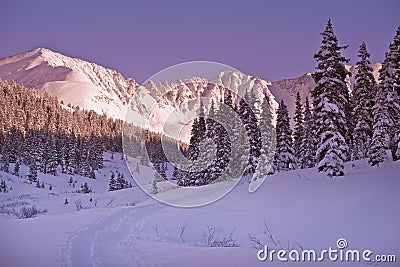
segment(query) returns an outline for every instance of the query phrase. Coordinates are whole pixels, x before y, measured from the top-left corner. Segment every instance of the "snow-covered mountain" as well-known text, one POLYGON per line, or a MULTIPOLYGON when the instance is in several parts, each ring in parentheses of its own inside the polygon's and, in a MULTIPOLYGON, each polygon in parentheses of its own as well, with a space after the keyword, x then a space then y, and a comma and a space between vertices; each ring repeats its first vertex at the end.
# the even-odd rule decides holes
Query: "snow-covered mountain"
POLYGON ((44 48, 38 48, 31 51, 2 59, 0 59, 0 78, 9 81, 13 80, 28 87, 35 88, 41 93, 46 93, 56 96, 66 104, 71 104, 87 110, 93 110, 101 114, 105 113, 111 117, 124 119, 129 106, 129 120, 140 126, 159 132, 163 131, 178 138, 176 126, 188 125, 182 132, 179 128, 179 139, 188 140, 190 127, 190 119, 198 109, 198 97, 213 98, 217 103, 223 96, 223 92, 228 89, 241 96, 247 91, 253 90, 261 100, 265 94, 271 95, 272 105, 275 110, 277 105, 268 88, 269 82, 260 78, 234 71, 223 71, 210 80, 200 77, 190 77, 183 81, 179 80, 175 82, 166 81, 158 83, 149 80, 141 87, 134 79, 123 77, 119 72, 76 58, 71 58, 44 48), (171 112, 175 112, 172 120, 174 127, 170 128, 164 127, 166 121, 171 119, 171 112))
POLYGON ((125 115, 125 108, 127 103, 139 85, 132 78, 124 78, 119 72, 76 58, 71 58, 44 48, 38 48, 31 51, 2 59, 0 61, 0 78, 9 81, 13 80, 27 87, 34 88, 43 93, 45 92, 51 95, 56 96, 66 104, 70 103, 74 106, 78 106, 84 109, 91 109, 101 114, 104 113, 112 117, 121 118, 125 115))
MULTIPOLYGON (((273 111, 277 109, 278 105, 268 88, 269 82, 258 77, 244 74, 236 71, 227 70, 219 73, 213 78, 209 80, 201 77, 192 77, 188 78, 183 81, 154 83, 153 81, 149 81, 143 85, 145 92, 148 91, 158 104, 148 115, 150 128, 160 131, 163 129, 163 131, 174 137, 184 140, 189 140, 190 128, 189 123, 198 110, 199 104, 198 97, 202 98, 206 110, 210 105, 211 98, 217 104, 224 96, 224 92, 228 89, 233 92, 233 100, 238 103, 238 96, 242 96, 247 92, 252 91, 262 103, 265 94, 269 96, 271 100, 273 111), (178 129, 180 125, 187 125, 182 129, 178 129), (171 118, 172 111, 174 115, 171 118), (172 123, 165 123, 168 121, 172 123)), ((142 91, 141 87, 138 91, 142 91)))

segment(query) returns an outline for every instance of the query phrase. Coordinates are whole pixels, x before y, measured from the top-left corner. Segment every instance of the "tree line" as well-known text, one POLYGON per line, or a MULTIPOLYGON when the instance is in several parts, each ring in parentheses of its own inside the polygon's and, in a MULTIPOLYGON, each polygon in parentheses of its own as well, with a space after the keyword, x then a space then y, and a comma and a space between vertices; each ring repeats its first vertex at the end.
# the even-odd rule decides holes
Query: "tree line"
POLYGON ((64 173, 83 175, 95 179, 95 171, 103 167, 103 151, 107 149, 111 151, 122 151, 121 137, 122 121, 109 118, 104 114, 100 115, 93 111, 81 110, 77 107, 66 106, 56 98, 47 94, 39 95, 35 90, 26 88, 13 82, 9 83, 0 80, 0 104, 2 108, 0 112, 0 170, 18 175, 20 164, 29 165, 28 179, 34 183, 37 179, 37 172, 57 175, 58 170, 64 173), (14 169, 10 171, 10 163, 14 163, 14 169))

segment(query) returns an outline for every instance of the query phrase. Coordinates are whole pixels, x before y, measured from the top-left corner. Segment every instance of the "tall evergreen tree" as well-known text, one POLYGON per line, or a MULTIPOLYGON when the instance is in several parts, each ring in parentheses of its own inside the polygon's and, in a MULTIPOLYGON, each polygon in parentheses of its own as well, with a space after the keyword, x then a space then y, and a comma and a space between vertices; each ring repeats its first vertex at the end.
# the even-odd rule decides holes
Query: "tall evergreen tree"
POLYGON ((200 101, 199 112, 199 117, 195 118, 193 124, 192 123, 191 136, 188 150, 188 154, 189 160, 193 161, 189 175, 185 175, 186 172, 182 172, 180 176, 180 180, 178 181, 178 185, 188 186, 199 185, 204 185, 204 180, 203 161, 206 151, 204 151, 204 146, 203 146, 207 131, 206 126, 206 122, 204 110, 204 106, 202 101, 200 101))
POLYGON ((390 107, 391 115, 394 124, 391 130, 391 147, 392 153, 394 160, 400 159, 400 24, 396 31, 396 34, 392 42, 389 47, 389 51, 386 57, 388 58, 388 67, 389 77, 385 77, 384 87, 392 87, 390 88, 386 88, 386 92, 390 107))
POLYGON ((261 143, 261 137, 260 130, 257 123, 257 118, 254 112, 257 108, 254 104, 255 96, 253 90, 250 93, 246 92, 243 98, 240 100, 238 113, 246 130, 247 137, 250 145, 250 155, 245 173, 246 174, 253 174, 258 164, 258 159, 260 155, 261 143))
MULTIPOLYGON (((293 137, 294 137, 293 146, 295 154, 296 159, 300 164, 301 154, 301 148, 302 140, 304 136, 303 127, 303 108, 302 106, 300 92, 297 92, 296 96, 295 111, 294 119, 295 127, 293 137)), ((303 165, 299 164, 301 168, 301 166, 303 165)))
POLYGON ((372 165, 378 165, 382 162, 391 158, 396 159, 400 158, 400 72, 400 25, 393 40, 389 47, 389 51, 385 54, 385 58, 382 67, 379 71, 379 81, 380 81, 375 98, 375 105, 373 109, 373 132, 369 163, 372 165))
POLYGON ((258 103, 259 103, 259 99, 255 93, 254 87, 249 95, 249 99, 247 101, 250 107, 249 114, 249 120, 246 129, 246 123, 245 126, 246 130, 250 139, 250 159, 248 172, 252 174, 254 173, 259 163, 259 158, 261 154, 262 143, 261 140, 261 134, 258 122, 258 118, 260 117, 261 113, 258 103))
POLYGON ((393 81, 391 71, 391 63, 387 52, 385 59, 379 72, 379 78, 380 82, 375 97, 375 104, 373 108, 373 133, 370 151, 369 163, 373 166, 381 164, 379 163, 392 159, 392 154, 390 150, 394 140, 394 135, 396 107, 396 99, 397 95, 393 89, 393 81))
POLYGON ((65 154, 65 158, 67 173, 69 174, 73 174, 75 169, 77 166, 76 162, 77 158, 77 151, 78 149, 76 137, 73 131, 69 136, 67 144, 67 153, 65 154))
POLYGON ((1 159, 1 166, 0 170, 5 172, 9 172, 9 165, 10 161, 8 155, 9 154, 2 154, 1 159))
POLYGON ((283 171, 292 170, 296 168, 296 160, 294 154, 292 135, 292 131, 290 125, 287 106, 285 104, 283 99, 280 104, 279 108, 277 112, 276 135, 276 148, 274 162, 274 171, 283 171))
POLYGON ((115 177, 115 176, 114 172, 112 172, 109 184, 109 191, 113 191, 117 190, 116 182, 115 177))
POLYGON ((20 159, 17 159, 17 160, 14 166, 13 175, 18 176, 19 176, 20 165, 21 165, 20 159))
POLYGON ((191 131, 191 135, 189 143, 188 154, 189 159, 194 160, 198 157, 199 153, 199 150, 198 145, 202 137, 202 133, 199 130, 199 122, 198 118, 195 118, 192 125, 191 131))
MULTIPOLYGON (((378 154, 386 154, 386 159, 390 157, 396 160, 400 158, 400 25, 392 42, 389 47, 389 51, 385 54, 385 58, 379 73, 379 78, 380 82, 378 86, 378 90, 379 94, 376 95, 377 101, 380 101, 380 106, 385 105, 380 109, 381 115, 374 109, 375 114, 374 119, 373 145, 377 151, 384 149, 390 149, 390 156, 387 155, 389 153, 375 153, 378 154), (379 130, 375 130, 376 127, 379 130)), ((378 165, 379 161, 377 158, 383 161, 384 159, 374 154, 370 154, 370 163, 373 165, 378 165)))
POLYGON ((355 127, 353 131, 353 159, 359 159, 368 157, 368 152, 371 140, 372 134, 373 123, 371 115, 373 111, 374 102, 373 99, 375 95, 376 85, 369 59, 370 55, 367 50, 365 43, 363 42, 360 47, 358 52, 359 60, 357 63, 357 72, 355 76, 355 85, 352 94, 353 109, 351 118, 355 127))
POLYGON ((8 192, 8 188, 6 182, 3 180, 1 180, 0 185, 0 192, 8 193, 6 192, 8 192))
POLYGON ((35 159, 33 157, 30 161, 28 177, 28 179, 30 182, 34 182, 37 181, 37 164, 35 159))
POLYGON ((59 153, 58 149, 56 145, 56 141, 55 136, 51 135, 49 137, 48 135, 48 140, 47 147, 48 145, 47 153, 49 153, 48 158, 48 164, 46 172, 49 174, 54 175, 54 176, 57 175, 57 167, 59 162, 59 158, 58 157, 59 153))
POLYGON ((394 124, 390 117, 390 113, 387 106, 387 100, 383 91, 383 86, 379 84, 376 94, 375 100, 375 104, 373 108, 373 134, 369 154, 369 162, 371 166, 379 166, 379 164, 383 162, 391 159, 390 148, 390 128, 394 124))
POLYGON ((315 82, 315 87, 312 91, 316 134, 317 138, 316 158, 318 170, 325 173, 329 176, 339 176, 344 175, 344 163, 347 157, 347 153, 348 147, 345 138, 348 130, 346 124, 345 108, 348 103, 349 95, 345 80, 349 72, 345 68, 344 63, 349 60, 342 56, 340 51, 347 47, 338 45, 338 40, 334 33, 330 18, 325 29, 321 34, 323 38, 321 48, 314 56, 318 64, 316 68, 317 70, 313 75, 315 82))
POLYGON ((234 134, 235 126, 234 116, 235 114, 232 98, 231 90, 225 90, 226 95, 224 99, 220 104, 216 111, 216 117, 218 122, 221 122, 215 124, 213 129, 210 129, 210 135, 214 132, 216 136, 217 153, 216 158, 217 156, 214 175, 218 177, 223 174, 228 174, 235 172, 236 167, 235 163, 238 158, 232 158, 231 148, 235 138, 234 134))
POLYGON ((216 107, 213 99, 211 99, 211 102, 208 115, 206 121, 206 126, 207 130, 206 137, 211 141, 208 145, 211 149, 216 148, 215 155, 210 155, 214 157, 208 168, 209 172, 206 174, 209 176, 207 180, 213 181, 217 179, 224 171, 224 167, 221 163, 220 165, 223 155, 222 153, 224 144, 222 144, 219 128, 221 125, 217 121, 217 115, 218 111, 216 107))
POLYGON ((300 163, 301 168, 310 168, 315 166, 315 141, 313 129, 314 129, 314 118, 312 112, 311 114, 311 109, 308 97, 306 97, 304 111, 304 117, 302 129, 303 129, 303 134, 300 149, 300 160, 299 165, 300 163))
POLYGON ((273 125, 273 118, 271 108, 270 99, 268 95, 264 95, 263 101, 261 105, 261 110, 259 127, 261 135, 261 143, 262 145, 260 153, 259 163, 256 169, 254 177, 256 179, 264 177, 271 172, 271 168, 273 161, 275 152, 276 142, 276 136, 275 129, 273 125))

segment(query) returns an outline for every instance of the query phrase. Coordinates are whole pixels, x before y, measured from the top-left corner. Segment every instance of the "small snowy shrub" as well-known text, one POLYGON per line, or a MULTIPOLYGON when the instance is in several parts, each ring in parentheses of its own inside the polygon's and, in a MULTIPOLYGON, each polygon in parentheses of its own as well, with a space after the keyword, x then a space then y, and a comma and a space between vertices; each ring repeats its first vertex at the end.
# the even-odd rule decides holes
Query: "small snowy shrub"
POLYGON ((207 225, 207 230, 204 235, 204 239, 207 246, 210 247, 239 247, 239 245, 236 241, 233 236, 235 229, 234 229, 228 234, 224 234, 222 229, 219 229, 215 227, 207 225))
POLYGON ((35 207, 36 206, 29 207, 23 206, 20 210, 18 214, 18 218, 23 219, 36 217, 39 214, 45 213, 48 211, 45 209, 42 210, 35 207))

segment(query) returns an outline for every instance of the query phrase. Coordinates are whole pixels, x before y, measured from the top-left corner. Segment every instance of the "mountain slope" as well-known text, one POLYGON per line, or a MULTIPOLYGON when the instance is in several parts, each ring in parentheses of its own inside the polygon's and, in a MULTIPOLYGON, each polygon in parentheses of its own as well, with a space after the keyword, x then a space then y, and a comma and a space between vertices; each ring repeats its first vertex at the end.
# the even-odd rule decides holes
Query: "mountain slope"
POLYGON ((233 94, 233 100, 238 103, 238 96, 243 96, 246 92, 253 91, 261 104, 265 95, 269 95, 274 114, 278 105, 268 88, 269 82, 255 76, 248 75, 235 71, 221 71, 213 78, 209 80, 201 77, 192 77, 188 78, 183 81, 171 82, 167 81, 156 83, 150 80, 141 86, 133 97, 130 107, 129 114, 126 120, 145 128, 149 128, 159 132, 164 132, 173 137, 185 141, 189 141, 192 119, 198 114, 200 103, 198 98, 202 98, 203 103, 207 113, 212 98, 216 104, 224 98, 224 94, 229 89, 233 94))
POLYGON ((51 95, 56 96, 66 104, 70 103, 74 106, 78 106, 85 109, 91 109, 101 114, 104 113, 112 117, 121 118, 125 115, 125 107, 138 85, 132 78, 125 79, 121 74, 116 71, 102 67, 96 64, 87 62, 77 58, 71 58, 44 48, 38 48, 31 51, 2 59, 0 61, 0 77, 8 81, 15 80, 16 82, 35 89, 42 93, 47 93, 51 95))

